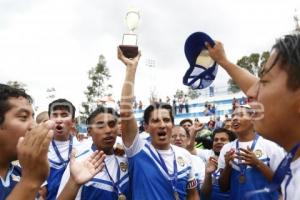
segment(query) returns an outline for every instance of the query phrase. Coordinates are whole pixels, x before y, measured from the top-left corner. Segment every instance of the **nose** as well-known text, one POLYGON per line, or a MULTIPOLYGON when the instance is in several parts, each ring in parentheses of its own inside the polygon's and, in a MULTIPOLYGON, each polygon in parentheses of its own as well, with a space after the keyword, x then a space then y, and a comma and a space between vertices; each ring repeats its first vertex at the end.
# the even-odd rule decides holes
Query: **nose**
POLYGON ((105 133, 111 133, 112 129, 107 123, 105 126, 105 133))
POLYGON ((63 122, 63 118, 61 116, 57 116, 57 117, 53 119, 55 123, 59 123, 59 124, 63 122))
POLYGON ((248 97, 250 101, 251 101, 255 100, 256 102, 258 94, 260 85, 259 81, 258 81, 250 87, 246 93, 246 94, 248 97))
POLYGON ((160 128, 165 128, 166 127, 166 123, 162 120, 160 120, 159 127, 160 128))
POLYGON ((28 129, 28 131, 33 130, 31 129, 37 125, 35 121, 34 119, 33 121, 33 117, 29 122, 28 129))

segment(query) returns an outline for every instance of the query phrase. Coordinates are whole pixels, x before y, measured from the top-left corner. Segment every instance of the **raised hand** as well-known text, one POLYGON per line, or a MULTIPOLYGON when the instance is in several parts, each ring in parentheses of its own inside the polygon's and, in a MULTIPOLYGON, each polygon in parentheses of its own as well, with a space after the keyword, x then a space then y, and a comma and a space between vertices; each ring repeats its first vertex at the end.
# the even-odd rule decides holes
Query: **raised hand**
POLYGON ((22 181, 25 181, 39 188, 42 183, 47 179, 49 172, 49 166, 48 159, 47 155, 50 142, 52 140, 53 134, 54 123, 53 121, 48 121, 40 124, 36 126, 26 133, 24 137, 20 137, 17 146, 18 159, 22 168, 22 181))
POLYGON ((136 68, 138 64, 138 62, 141 56, 141 52, 139 51, 137 56, 136 57, 132 59, 125 57, 121 49, 118 46, 118 59, 122 61, 127 67, 132 67, 136 68))
POLYGON ((205 173, 211 174, 215 171, 216 171, 218 164, 217 159, 214 157, 210 157, 205 169, 205 173))
POLYGON ((235 151, 236 150, 231 149, 230 151, 226 152, 225 156, 224 154, 225 160, 226 167, 227 166, 231 166, 231 163, 236 156, 235 151))
POLYGON ((190 136, 192 134, 195 134, 202 129, 204 125, 202 123, 198 122, 194 122, 194 125, 189 128, 190 132, 190 136))
POLYGON ((212 47, 207 41, 205 44, 209 52, 210 57, 215 61, 222 66, 222 64, 228 62, 223 45, 221 42, 215 41, 215 45, 212 47))
POLYGON ((254 153, 249 147, 248 145, 247 149, 239 148, 240 152, 237 153, 237 157, 242 160, 242 163, 253 166, 256 166, 259 162, 259 161, 254 153))
POLYGON ((87 159, 80 161, 76 161, 75 157, 77 153, 73 150, 71 155, 70 162, 70 171, 72 179, 74 180, 76 184, 81 185, 87 182, 92 179, 95 175, 101 171, 104 166, 104 163, 105 155, 102 150, 99 152, 98 150, 92 153, 87 159))

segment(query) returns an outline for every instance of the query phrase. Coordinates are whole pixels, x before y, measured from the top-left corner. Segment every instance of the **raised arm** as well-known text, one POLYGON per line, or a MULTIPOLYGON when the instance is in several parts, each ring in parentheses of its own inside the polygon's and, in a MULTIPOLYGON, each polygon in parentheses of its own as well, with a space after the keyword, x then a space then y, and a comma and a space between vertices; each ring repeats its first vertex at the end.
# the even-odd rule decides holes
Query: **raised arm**
POLYGON ((124 81, 122 91, 120 106, 120 110, 122 129, 122 138, 123 142, 126 147, 130 147, 132 144, 135 137, 137 133, 137 123, 135 119, 132 106, 132 102, 134 97, 134 90, 135 76, 138 63, 139 60, 141 55, 139 51, 138 55, 135 58, 131 59, 126 58, 123 54, 121 50, 118 48, 118 59, 122 61, 126 66, 125 80, 124 81))
MULTIPOLYGON (((224 169, 220 169, 220 176, 219 181, 220 189, 224 192, 229 190, 230 188, 230 180, 232 168, 231 164, 230 164, 233 160, 235 156, 235 151, 233 150, 231 150, 225 153, 225 154, 226 155, 222 154, 222 149, 221 152, 220 156, 224 155, 225 163, 225 167, 224 169)), ((220 160, 220 157, 219 158, 220 160)))
POLYGON ((217 62, 220 66, 224 68, 234 81, 241 89, 245 94, 247 93, 248 89, 258 81, 258 78, 252 74, 248 71, 236 65, 228 60, 225 53, 223 46, 224 45, 220 42, 216 41, 214 47, 212 47, 207 43, 206 42, 206 46, 208 49, 210 57, 217 62))
POLYGON ((212 157, 210 157, 205 169, 205 176, 204 181, 201 188, 201 192, 200 193, 204 195, 207 199, 210 199, 212 188, 212 173, 216 171, 217 167, 217 162, 216 158, 212 157))
POLYGON ((194 124, 190 129, 190 133, 189 131, 190 136, 190 140, 186 148, 191 154, 196 155, 197 155, 197 151, 195 147, 195 139, 197 132, 201 130, 204 127, 202 126, 201 126, 199 122, 194 122, 194 124))
POLYGON ((17 145, 18 158, 22 169, 22 176, 20 181, 15 187, 6 200, 22 200, 26 199, 30 200, 34 200, 43 182, 46 180, 49 173, 49 168, 48 159, 47 155, 50 142, 53 136, 53 131, 49 129, 54 128, 54 123, 50 121, 39 125, 35 127, 29 132, 26 133, 25 136, 20 138, 17 145))

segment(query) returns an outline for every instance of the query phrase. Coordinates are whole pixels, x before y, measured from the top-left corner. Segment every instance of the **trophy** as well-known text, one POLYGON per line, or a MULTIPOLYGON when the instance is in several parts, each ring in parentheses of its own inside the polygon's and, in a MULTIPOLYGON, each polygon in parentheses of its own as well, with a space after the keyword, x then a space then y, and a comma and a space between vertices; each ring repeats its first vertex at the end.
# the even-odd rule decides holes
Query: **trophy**
POLYGON ((125 57, 129 58, 133 58, 137 56, 138 55, 137 36, 138 35, 133 32, 137 29, 139 23, 140 17, 139 11, 136 9, 132 8, 127 11, 125 19, 127 25, 129 29, 129 33, 127 33, 123 34, 122 45, 119 45, 119 47, 122 51, 125 57))

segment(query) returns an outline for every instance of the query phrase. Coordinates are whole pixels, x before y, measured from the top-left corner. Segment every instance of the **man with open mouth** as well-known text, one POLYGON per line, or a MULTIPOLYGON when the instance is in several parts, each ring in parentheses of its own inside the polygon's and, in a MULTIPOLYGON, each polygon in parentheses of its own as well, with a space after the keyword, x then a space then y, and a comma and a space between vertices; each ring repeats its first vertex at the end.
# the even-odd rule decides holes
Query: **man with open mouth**
POLYGON ((184 149, 171 144, 171 137, 174 120, 172 113, 172 107, 168 104, 154 104, 147 107, 144 112, 144 119, 146 130, 151 135, 151 141, 143 140, 138 133, 137 123, 133 113, 132 102, 134 95, 134 90, 135 74, 140 56, 140 52, 134 59, 129 59, 125 57, 120 49, 118 49, 118 57, 126 66, 126 73, 122 91, 120 110, 122 127, 122 137, 126 153, 129 163, 129 175, 131 183, 132 200, 172 199, 181 200, 186 199, 191 200, 195 200, 199 199, 198 193, 196 189, 196 182, 190 153, 184 149))
POLYGON ((70 159, 72 149, 84 144, 77 141, 77 139, 71 135, 71 131, 75 128, 75 108, 73 104, 69 101, 65 99, 57 99, 50 103, 48 108, 48 112, 49 118, 55 122, 54 135, 53 139, 50 144, 48 154, 48 158, 50 165, 50 174, 48 178, 46 187, 47 191, 47 200, 55 200, 61 180, 63 174, 70 159))
MULTIPOLYGON (((270 183, 273 177, 273 174, 284 155, 283 149, 276 144, 260 136, 254 129, 252 117, 252 110, 249 105, 242 105, 234 109, 232 116, 232 130, 237 134, 237 139, 224 145, 220 153, 218 160, 218 166, 220 170, 220 175, 219 182, 221 190, 226 191, 230 190, 230 199, 235 200, 245 199, 246 192, 259 189, 270 183)), ((253 200, 276 200, 280 197, 278 192, 274 192, 271 194, 262 194, 252 197, 253 200)))
POLYGON ((103 170, 94 174, 89 171, 87 173, 83 173, 84 167, 72 162, 64 173, 58 193, 58 200, 80 199, 87 200, 99 199, 110 200, 123 200, 130 199, 128 168, 128 161, 126 155, 115 155, 114 146, 118 132, 119 132, 118 121, 119 118, 117 112, 112 108, 100 106, 90 114, 87 120, 87 130, 92 139, 92 144, 81 149, 77 149, 76 161, 83 161, 95 152, 97 151, 105 153, 104 165, 103 170))

